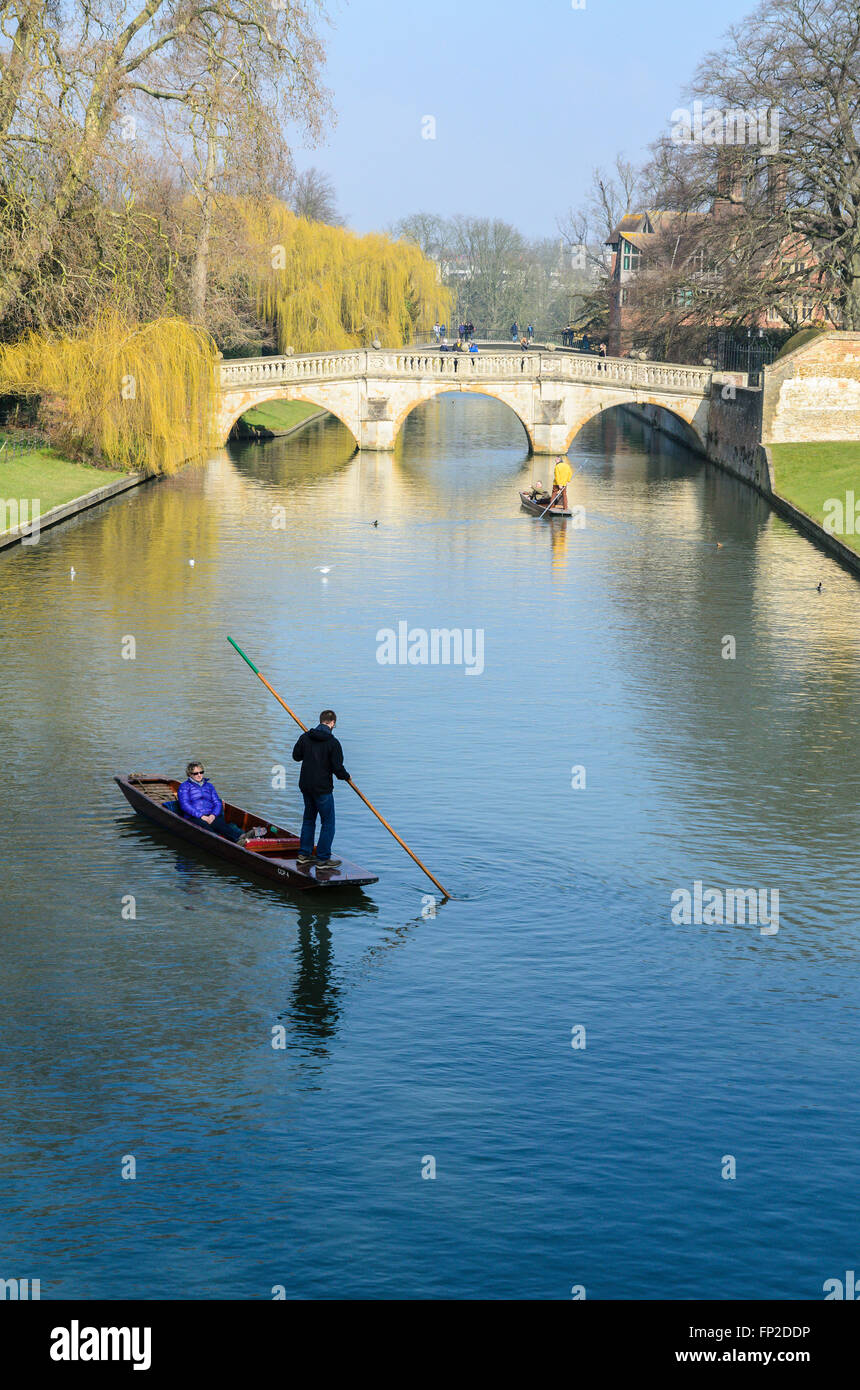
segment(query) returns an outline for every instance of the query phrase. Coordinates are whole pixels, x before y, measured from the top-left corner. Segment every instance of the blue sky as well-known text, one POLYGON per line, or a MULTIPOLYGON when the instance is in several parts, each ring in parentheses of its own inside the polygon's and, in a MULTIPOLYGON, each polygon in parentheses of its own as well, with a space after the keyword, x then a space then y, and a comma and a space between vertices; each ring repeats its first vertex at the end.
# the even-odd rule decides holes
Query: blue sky
POLYGON ((327 76, 339 121, 322 146, 312 151, 295 148, 297 166, 317 165, 332 177, 349 224, 361 231, 376 230, 413 211, 500 216, 531 236, 554 234, 556 216, 581 199, 594 165, 610 163, 619 149, 635 160, 663 129, 698 61, 731 24, 756 8, 755 0, 722 0, 713 6, 698 0, 590 0, 580 10, 567 0, 331 0, 327 76), (422 116, 436 117, 436 140, 421 139, 422 116))

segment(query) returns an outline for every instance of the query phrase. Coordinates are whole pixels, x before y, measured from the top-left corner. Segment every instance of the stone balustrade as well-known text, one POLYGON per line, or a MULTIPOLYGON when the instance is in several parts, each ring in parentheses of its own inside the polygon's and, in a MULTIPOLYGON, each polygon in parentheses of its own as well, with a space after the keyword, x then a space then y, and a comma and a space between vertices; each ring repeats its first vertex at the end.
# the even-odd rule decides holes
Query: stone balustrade
POLYGON ((242 390, 284 383, 308 383, 351 380, 362 378, 402 380, 449 379, 458 384, 466 380, 567 382, 629 388, 701 396, 709 395, 712 375, 708 369, 683 365, 530 350, 488 351, 475 354, 418 349, 360 350, 226 361, 220 364, 221 389, 242 390))

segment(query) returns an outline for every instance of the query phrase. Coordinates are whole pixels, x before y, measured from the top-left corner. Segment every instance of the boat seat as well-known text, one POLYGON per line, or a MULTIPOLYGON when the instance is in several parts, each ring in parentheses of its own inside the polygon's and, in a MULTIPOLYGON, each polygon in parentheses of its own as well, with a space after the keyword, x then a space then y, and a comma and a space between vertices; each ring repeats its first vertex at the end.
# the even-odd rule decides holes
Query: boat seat
POLYGON ((290 857, 291 852, 298 853, 300 846, 300 838, 268 837, 264 838, 250 838, 246 841, 245 848, 256 853, 290 857))

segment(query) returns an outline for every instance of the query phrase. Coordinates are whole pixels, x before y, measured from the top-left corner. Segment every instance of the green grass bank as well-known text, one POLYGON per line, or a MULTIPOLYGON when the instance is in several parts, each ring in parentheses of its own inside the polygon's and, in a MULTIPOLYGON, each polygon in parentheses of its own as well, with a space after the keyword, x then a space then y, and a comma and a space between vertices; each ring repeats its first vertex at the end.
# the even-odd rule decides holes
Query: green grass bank
MULTIPOLYGON (((39 515, 127 476, 127 472, 74 462, 63 458, 48 447, 32 449, 26 452, 10 452, 12 441, 10 437, 0 434, 0 500, 39 499, 39 515)), ((0 531, 6 527, 6 517, 0 514, 0 531)))
POLYGON ((855 510, 855 504, 860 504, 860 441, 774 444, 769 446, 775 473, 774 483, 775 491, 860 554, 860 508, 855 510))
POLYGON ((274 434, 284 433, 290 431, 309 417, 320 413, 321 407, 301 401, 274 400, 270 402, 266 402, 246 412, 241 418, 247 425, 267 430, 274 434))

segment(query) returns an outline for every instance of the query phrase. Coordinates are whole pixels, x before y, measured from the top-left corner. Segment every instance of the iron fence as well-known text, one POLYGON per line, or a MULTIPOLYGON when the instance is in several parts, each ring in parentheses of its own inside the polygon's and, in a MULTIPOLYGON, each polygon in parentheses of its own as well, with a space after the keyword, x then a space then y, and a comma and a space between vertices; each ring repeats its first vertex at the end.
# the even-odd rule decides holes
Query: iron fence
POLYGON ((713 334, 708 344, 708 354, 717 370, 747 372, 750 386, 761 386, 763 369, 774 361, 780 346, 768 336, 750 331, 745 337, 722 331, 713 334))

